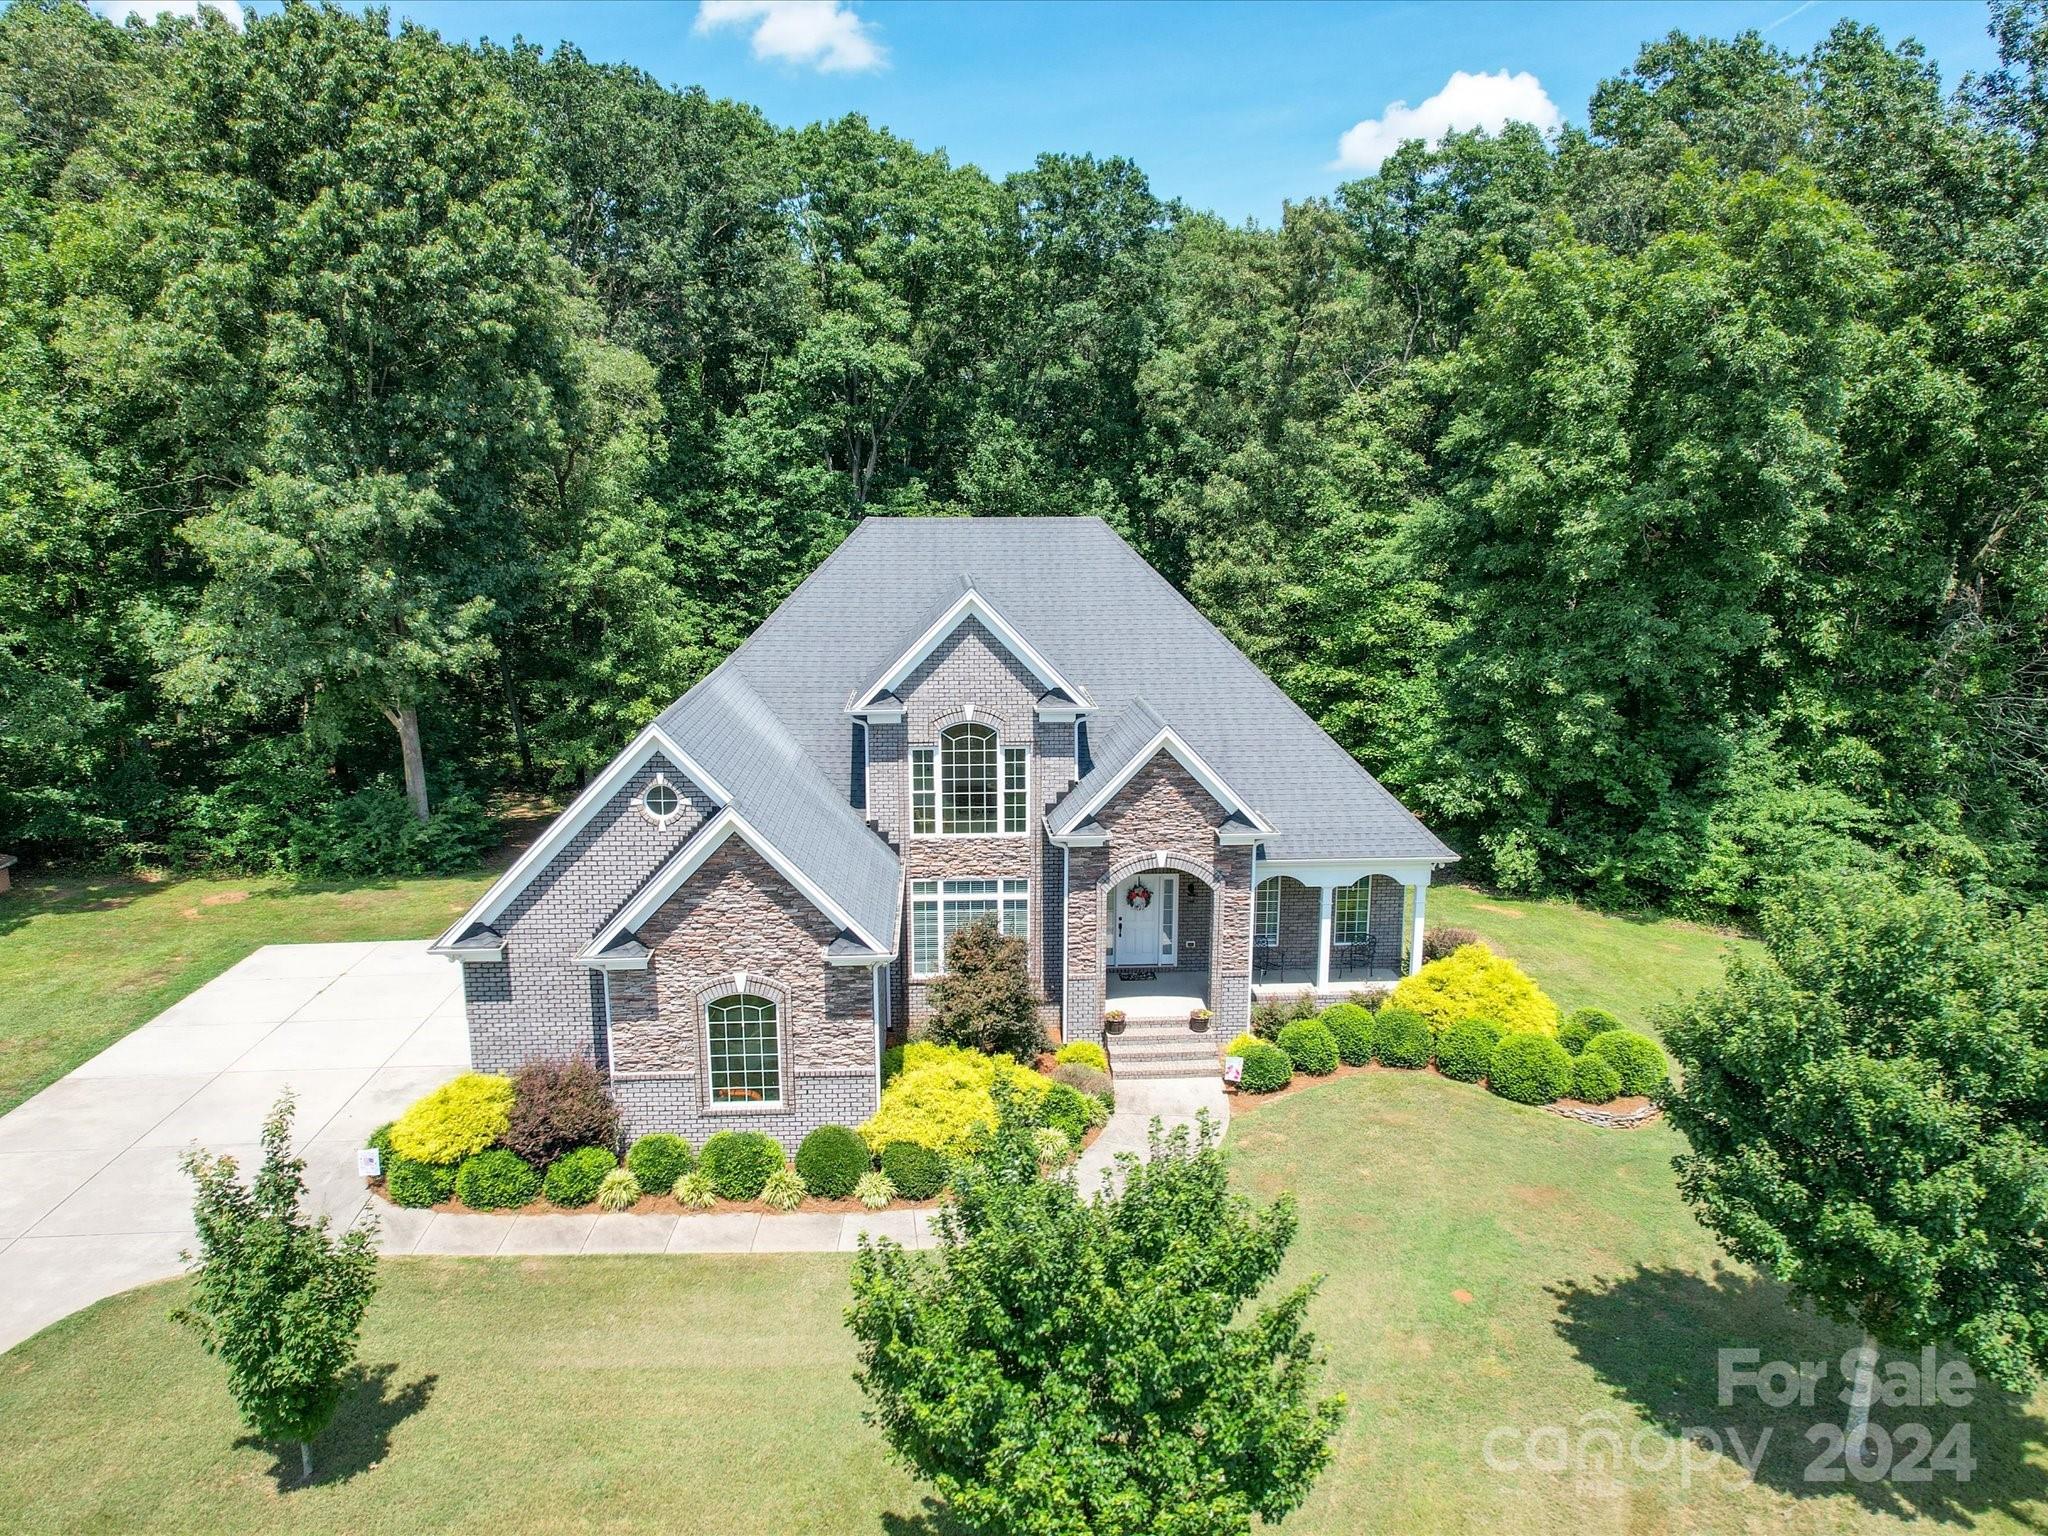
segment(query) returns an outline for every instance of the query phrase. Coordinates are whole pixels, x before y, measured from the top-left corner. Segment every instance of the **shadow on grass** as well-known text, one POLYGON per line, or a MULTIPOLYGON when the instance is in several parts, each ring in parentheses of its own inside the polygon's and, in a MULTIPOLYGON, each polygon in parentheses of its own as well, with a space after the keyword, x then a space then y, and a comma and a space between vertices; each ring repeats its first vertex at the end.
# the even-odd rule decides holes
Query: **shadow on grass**
POLYGON ((885 1536, 962 1536, 964 1529, 953 1522, 942 1504, 928 1496, 923 1498, 918 1512, 912 1516, 905 1516, 892 1511, 882 1514, 881 1529, 885 1536))
MULTIPOLYGON (((1711 1277, 1678 1269, 1642 1268, 1618 1280, 1553 1286, 1561 1336, 1596 1374, 1672 1437, 1709 1427, 1726 1441, 1732 1428, 1746 1447, 1764 1446, 1753 1475, 1757 1484, 1793 1497, 1849 1500, 1888 1516, 1969 1523, 2000 1513, 2025 1525, 2037 1524, 2048 1493, 2048 1470, 2028 1460, 2048 1442, 2048 1424, 2024 1401, 1979 1379, 1966 1406, 1877 1406, 1872 1419, 1889 1432, 1909 1423, 1925 1424, 1937 1446, 1957 1424, 1967 1424, 1974 1470, 1965 1478, 1937 1469, 1924 1481, 1899 1475, 1869 1482, 1815 1480, 1808 1472, 1825 1445, 1807 1436, 1818 1424, 1843 1422, 1841 1357, 1860 1342, 1853 1332, 1791 1304, 1785 1289, 1774 1281, 1717 1266, 1711 1277), (1753 1387, 1737 1386, 1729 1403, 1721 1402, 1720 1350, 1755 1349, 1761 1362, 1825 1363, 1811 1403, 1772 1408, 1753 1387)), ((1902 1459, 1915 1437, 1896 1442, 1902 1459)))
POLYGON ((426 1408, 438 1382, 432 1373, 394 1391, 390 1384, 398 1367, 389 1363, 375 1367, 357 1367, 331 1422, 313 1443, 313 1476, 309 1483, 301 1480, 300 1452, 296 1443, 282 1444, 249 1436, 237 1442, 238 1448, 262 1448, 275 1458, 269 1473, 280 1492, 344 1483, 375 1467, 389 1454, 391 1435, 396 1426, 426 1408))

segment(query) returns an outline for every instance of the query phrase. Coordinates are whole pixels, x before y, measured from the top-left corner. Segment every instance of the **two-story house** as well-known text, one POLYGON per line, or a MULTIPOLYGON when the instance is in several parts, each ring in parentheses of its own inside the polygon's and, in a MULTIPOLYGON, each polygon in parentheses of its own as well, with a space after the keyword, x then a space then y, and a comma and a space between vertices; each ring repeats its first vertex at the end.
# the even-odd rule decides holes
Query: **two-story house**
POLYGON ((435 946, 462 964, 474 1065, 504 1072, 533 1057, 582 1054, 608 1069, 633 1131, 763 1128, 791 1145, 817 1123, 859 1123, 877 1106, 882 1048, 914 1027, 957 927, 984 915, 1025 939, 1046 1022, 1068 1039, 1104 1040, 1107 1010, 1129 1017, 1108 1041, 1117 1072, 1215 1070, 1216 1045, 1245 1026, 1255 991, 1310 988, 1325 996, 1417 963, 1431 871, 1456 857, 1103 523, 1094 519, 900 519, 868 518, 720 667, 654 720, 435 946))

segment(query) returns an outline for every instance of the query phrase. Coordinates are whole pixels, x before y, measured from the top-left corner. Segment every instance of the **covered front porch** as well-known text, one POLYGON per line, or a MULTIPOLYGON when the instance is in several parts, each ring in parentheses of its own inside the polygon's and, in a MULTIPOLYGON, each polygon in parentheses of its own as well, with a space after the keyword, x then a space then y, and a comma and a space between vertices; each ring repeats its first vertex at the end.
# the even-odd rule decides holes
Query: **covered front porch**
POLYGON ((1105 1008, 1122 1011, 1128 1019, 1187 1019, 1197 1010, 1211 1007, 1207 970, 1118 970, 1111 968, 1104 979, 1105 1008))
POLYGON ((1259 867, 1254 904, 1251 984, 1255 1002, 1311 992, 1320 999, 1336 999, 1365 984, 1392 982, 1420 968, 1429 874, 1428 866, 1398 867, 1345 864, 1274 863, 1259 867))

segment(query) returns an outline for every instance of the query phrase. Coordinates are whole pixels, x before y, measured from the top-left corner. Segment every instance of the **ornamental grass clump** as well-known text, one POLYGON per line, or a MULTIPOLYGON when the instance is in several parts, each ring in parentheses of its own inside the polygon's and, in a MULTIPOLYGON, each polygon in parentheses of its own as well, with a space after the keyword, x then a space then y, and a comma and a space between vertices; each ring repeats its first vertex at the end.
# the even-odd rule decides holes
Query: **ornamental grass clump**
POLYGON ((399 1156, 414 1162, 448 1167, 452 1176, 455 1165, 499 1141, 509 1126, 515 1097, 512 1081, 502 1076, 468 1073, 457 1077, 414 1102, 390 1129, 391 1148, 399 1156))
POLYGON ((1445 958, 1428 963, 1396 985, 1388 1004, 1422 1015, 1436 1031, 1466 1018, 1476 1016, 1492 1018, 1509 1034, 1531 1031, 1554 1037, 1560 1024, 1557 1007, 1515 963, 1477 943, 1464 945, 1445 958))
POLYGON ((796 1171, 785 1165, 771 1173, 764 1184, 759 1199, 772 1210, 785 1213, 796 1210, 807 1193, 806 1182, 796 1171))
POLYGON ((701 1170, 694 1170, 679 1177, 672 1189, 672 1196, 684 1209, 707 1210, 716 1206, 718 1196, 709 1179, 701 1170))
POLYGON ((864 1208, 871 1210, 883 1210, 897 1195, 896 1187, 885 1172, 871 1171, 860 1178, 853 1195, 864 1208))
POLYGON ((615 1212, 628 1210, 642 1198, 643 1190, 638 1178, 628 1169, 620 1167, 606 1174, 599 1185, 596 1194, 596 1202, 601 1211, 615 1212))

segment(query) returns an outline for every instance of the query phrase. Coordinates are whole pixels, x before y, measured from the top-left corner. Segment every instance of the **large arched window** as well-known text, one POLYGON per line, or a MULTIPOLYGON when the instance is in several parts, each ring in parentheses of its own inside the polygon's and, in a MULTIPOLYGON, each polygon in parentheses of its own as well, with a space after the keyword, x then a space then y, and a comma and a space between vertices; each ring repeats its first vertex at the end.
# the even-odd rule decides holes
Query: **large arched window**
POLYGON ((1025 833, 1028 823, 1028 753, 1024 747, 1000 747, 997 732, 988 725, 970 721, 949 726, 939 733, 938 746, 911 749, 912 832, 916 834, 977 835, 1025 833))
POLYGON ((707 1006, 707 1070, 712 1104, 777 1104, 781 1103, 778 1010, 773 999, 751 993, 734 993, 712 1000, 707 1006))

